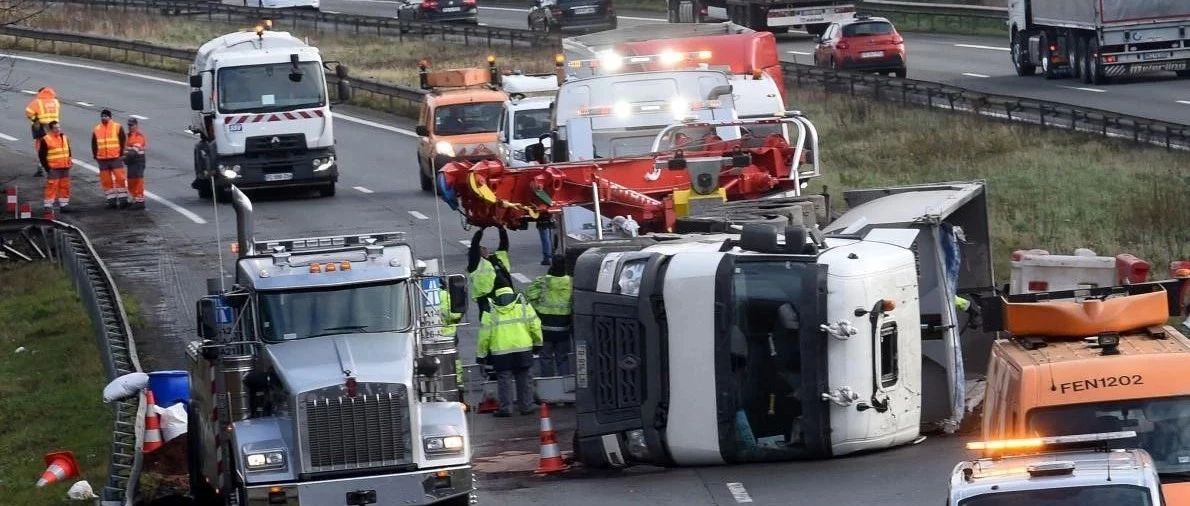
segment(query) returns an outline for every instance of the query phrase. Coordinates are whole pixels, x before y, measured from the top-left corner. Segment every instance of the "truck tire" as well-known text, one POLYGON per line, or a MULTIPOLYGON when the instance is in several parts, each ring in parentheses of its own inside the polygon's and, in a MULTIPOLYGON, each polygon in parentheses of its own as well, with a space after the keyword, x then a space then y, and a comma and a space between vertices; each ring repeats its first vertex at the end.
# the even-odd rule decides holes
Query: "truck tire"
POLYGON ((1185 78, 1186 77, 1190 77, 1190 69, 1186 69, 1188 70, 1181 70, 1175 71, 1177 76, 1185 78))
POLYGON ((1035 74, 1036 68, 1034 64, 1025 61, 1028 51, 1028 35, 1024 32, 1018 31, 1014 31, 1012 35, 1011 44, 1011 56, 1015 70, 1018 76, 1031 76, 1035 74))
POLYGON ((1040 37, 1039 44, 1039 60, 1041 64, 1041 70, 1045 79, 1051 80, 1057 78, 1057 73, 1051 61, 1052 54, 1050 50, 1050 37, 1047 33, 1043 32, 1040 37))
POLYGON ((747 18, 748 22, 747 26, 752 29, 758 31, 764 31, 768 30, 767 19, 767 14, 760 5, 750 5, 746 7, 747 11, 747 18))
POLYGON ((1105 84, 1107 80, 1102 64, 1100 62, 1101 58, 1099 56, 1100 48, 1098 39, 1094 36, 1088 38, 1087 49, 1088 60, 1086 67, 1086 75, 1084 82, 1097 85, 1105 84))
POLYGON ((823 34, 829 25, 827 24, 820 23, 818 24, 810 24, 805 26, 806 31, 813 36, 819 36, 823 34))
POLYGON ((197 192, 199 198, 203 200, 210 200, 213 196, 210 186, 204 181, 198 185, 197 192))
POLYGON ((459 496, 448 499, 435 503, 436 506, 470 506, 470 494, 465 494, 460 496, 459 496))
POLYGON ((1076 32, 1069 33, 1067 41, 1068 43, 1067 54, 1072 77, 1077 80, 1081 78, 1083 71, 1084 58, 1082 56, 1085 51, 1085 41, 1082 35, 1076 32))

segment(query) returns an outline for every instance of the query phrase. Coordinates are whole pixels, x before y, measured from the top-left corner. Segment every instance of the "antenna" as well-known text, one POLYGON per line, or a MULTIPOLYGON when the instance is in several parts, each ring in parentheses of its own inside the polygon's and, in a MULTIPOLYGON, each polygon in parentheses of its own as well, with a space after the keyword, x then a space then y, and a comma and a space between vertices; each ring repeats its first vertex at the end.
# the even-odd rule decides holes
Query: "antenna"
POLYGON ((212 204, 214 213, 214 219, 216 231, 216 245, 219 273, 220 293, 226 293, 225 280, 226 274, 222 251, 222 239, 218 208, 218 195, 214 177, 212 174, 209 179, 211 187, 212 204))

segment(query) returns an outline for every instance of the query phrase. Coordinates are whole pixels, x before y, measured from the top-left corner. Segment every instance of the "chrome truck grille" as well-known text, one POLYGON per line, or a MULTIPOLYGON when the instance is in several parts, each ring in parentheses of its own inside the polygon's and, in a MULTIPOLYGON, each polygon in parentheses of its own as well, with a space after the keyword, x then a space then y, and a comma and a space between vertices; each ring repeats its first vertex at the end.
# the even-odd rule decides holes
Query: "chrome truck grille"
POLYGON ((361 393, 355 397, 339 396, 307 399, 301 407, 301 437, 305 472, 314 473, 403 465, 411 462, 410 436, 406 389, 404 385, 392 385, 393 391, 381 393, 361 393))

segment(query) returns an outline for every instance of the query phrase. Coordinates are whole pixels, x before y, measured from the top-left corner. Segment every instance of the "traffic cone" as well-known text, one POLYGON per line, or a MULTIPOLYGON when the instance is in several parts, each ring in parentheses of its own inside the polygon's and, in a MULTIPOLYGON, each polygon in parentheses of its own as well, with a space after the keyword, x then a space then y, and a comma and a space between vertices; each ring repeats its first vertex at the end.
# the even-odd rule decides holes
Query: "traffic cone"
POLYGON ((35 485, 40 488, 50 484, 73 478, 78 476, 78 465, 72 453, 68 451, 59 451, 46 454, 44 458, 47 468, 35 485))
POLYGON ((156 410, 155 400, 151 390, 147 389, 145 391, 146 412, 142 450, 143 454, 150 453, 164 446, 162 434, 160 427, 160 417, 156 410))
POLYGON ((540 411, 540 429, 541 447, 539 464, 535 472, 537 474, 548 474, 566 471, 570 467, 564 463, 558 445, 556 432, 554 431, 549 413, 549 403, 542 403, 540 411))

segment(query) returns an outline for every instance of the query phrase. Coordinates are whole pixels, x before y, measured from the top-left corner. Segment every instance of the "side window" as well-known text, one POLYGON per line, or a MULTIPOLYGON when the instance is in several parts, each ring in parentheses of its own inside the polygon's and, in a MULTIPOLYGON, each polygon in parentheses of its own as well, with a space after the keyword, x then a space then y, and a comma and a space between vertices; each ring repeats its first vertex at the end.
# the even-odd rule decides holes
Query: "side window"
POLYGON ((898 345, 898 331, 896 322, 886 322, 880 328, 880 363, 881 387, 889 387, 896 384, 899 376, 898 345))
POLYGON ((430 115, 429 110, 429 106, 424 104, 421 108, 418 121, 420 125, 424 125, 428 128, 433 126, 429 124, 429 119, 430 115))

